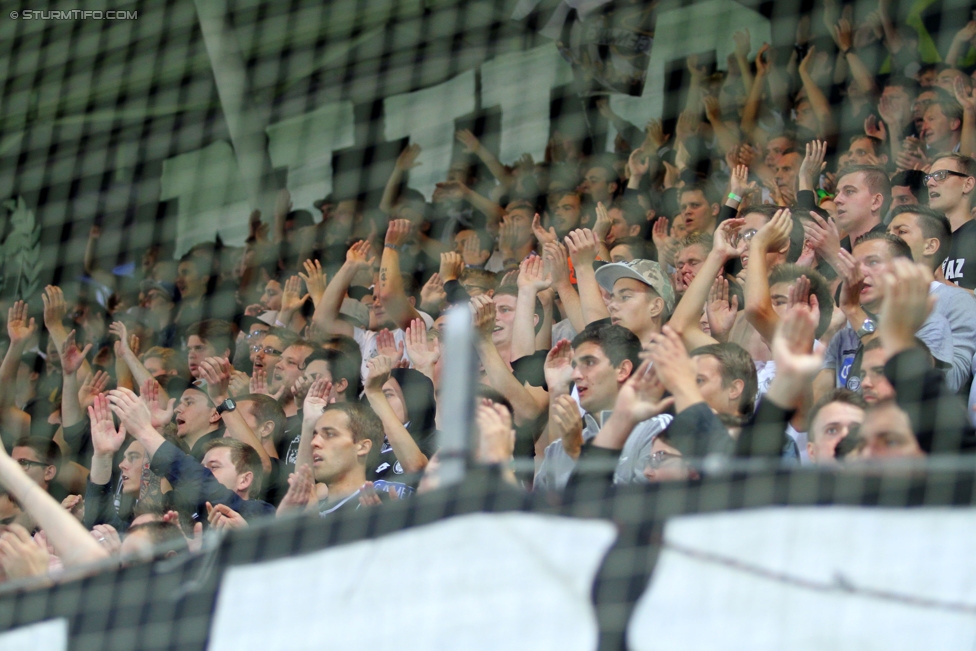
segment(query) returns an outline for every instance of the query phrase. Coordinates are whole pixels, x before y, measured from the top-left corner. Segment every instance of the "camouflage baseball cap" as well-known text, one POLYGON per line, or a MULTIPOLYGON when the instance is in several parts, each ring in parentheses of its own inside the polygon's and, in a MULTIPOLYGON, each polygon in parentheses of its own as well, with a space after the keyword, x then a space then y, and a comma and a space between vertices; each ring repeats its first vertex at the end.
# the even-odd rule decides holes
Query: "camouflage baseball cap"
POLYGON ((636 259, 629 262, 624 262, 605 264, 596 271, 595 275, 597 281, 604 290, 611 292, 617 281, 622 278, 631 278, 650 286, 664 300, 667 314, 672 314, 675 303, 675 295, 669 278, 657 262, 644 259, 636 259))

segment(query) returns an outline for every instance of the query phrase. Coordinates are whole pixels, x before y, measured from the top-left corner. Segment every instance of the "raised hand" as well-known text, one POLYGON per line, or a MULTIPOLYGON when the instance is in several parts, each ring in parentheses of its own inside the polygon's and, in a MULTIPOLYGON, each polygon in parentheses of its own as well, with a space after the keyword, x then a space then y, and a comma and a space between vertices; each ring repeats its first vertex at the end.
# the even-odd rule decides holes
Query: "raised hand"
POLYGON ((545 274, 544 261, 541 257, 533 255, 525 259, 520 264, 520 269, 517 281, 517 285, 520 290, 525 289, 537 294, 551 286, 552 282, 551 274, 545 274))
POLYGON ((841 286, 839 306, 846 312, 860 306, 860 294, 863 287, 864 278, 859 265, 854 257, 844 249, 840 249, 837 253, 837 271, 843 281, 841 286))
POLYGON ((29 317, 27 304, 23 301, 16 301, 8 310, 7 330, 11 345, 25 343, 36 331, 36 324, 34 318, 29 317))
POLYGON ((150 410, 145 403, 131 390, 124 388, 108 391, 108 399, 112 412, 117 416, 127 431, 134 433, 150 428, 155 429, 152 424, 153 420, 150 410))
POLYGON ((422 164, 416 161, 421 152, 421 147, 417 144, 409 144, 399 155, 395 164, 396 169, 402 172, 405 172, 422 164))
POLYGON ((513 457, 515 441, 515 431, 513 427, 511 415, 504 406, 491 403, 486 401, 476 406, 475 415, 475 421, 479 435, 479 444, 476 453, 476 458, 478 462, 487 464, 508 463, 513 457))
POLYGON ((801 163, 799 171, 799 190, 805 190, 814 191, 819 184, 820 175, 826 166, 825 159, 827 145, 825 141, 814 140, 806 144, 805 155, 801 163))
POLYGON ((550 226, 548 231, 542 228, 540 215, 536 213, 533 218, 531 226, 534 236, 541 246, 558 240, 558 237, 554 228, 550 226))
POLYGON ((311 467, 304 463, 288 476, 289 488, 279 505, 275 515, 280 516, 289 512, 301 511, 317 503, 315 481, 311 467))
POLYGON ((544 364, 544 375, 551 395, 568 394, 572 380, 572 359, 573 353, 571 343, 568 339, 560 339, 547 354, 544 364))
POLYGON ((78 393, 78 399, 81 409, 87 409, 97 395, 103 392, 109 384, 110 376, 105 372, 100 370, 87 376, 79 388, 78 393))
POLYGON ((726 260, 740 256, 736 245, 737 239, 737 234, 746 221, 742 218, 732 218, 724 221, 718 225, 713 235, 713 245, 712 249, 715 254, 721 256, 726 260))
POLYGON ((677 239, 673 237, 669 234, 669 219, 665 216, 660 216, 654 223, 652 229, 652 239, 663 262, 671 263, 676 252, 678 244, 677 239))
POLYGON ((877 117, 873 113, 865 119, 864 128, 866 135, 877 138, 883 141, 887 141, 887 130, 884 121, 879 121, 877 117))
POLYGON ((433 368, 440 356, 439 340, 435 337, 429 339, 425 323, 421 318, 413 319, 405 331, 405 348, 410 361, 414 367, 429 377, 433 378, 433 368))
POLYGON ((755 234, 749 244, 753 252, 751 255, 764 255, 769 252, 776 252, 782 250, 787 245, 792 229, 792 215, 789 209, 781 209, 776 212, 771 220, 762 226, 755 234))
POLYGON ((496 306, 492 299, 485 295, 473 297, 470 302, 473 314, 473 325, 483 340, 490 340, 496 323, 496 306))
POLYGON ((231 396, 239 396, 248 393, 250 388, 250 377, 242 371, 234 370, 228 384, 228 391, 231 396))
POLYGON ((465 265, 478 266, 484 265, 491 256, 491 252, 482 250, 478 235, 473 232, 462 240, 461 254, 465 265))
POLYGON ((833 219, 825 219, 814 211, 810 211, 811 221, 804 220, 803 225, 806 240, 818 254, 832 261, 833 255, 840 250, 840 237, 838 229, 833 219))
POLYGON ((638 179, 643 177, 648 173, 650 164, 647 153, 642 147, 631 152, 628 162, 628 166, 630 173, 630 178, 638 179))
POLYGON ((268 395, 270 395, 267 380, 267 372, 262 368, 254 368, 249 387, 251 393, 258 393, 268 395))
POLYGON ((645 131, 645 140, 641 148, 647 153, 652 154, 656 152, 667 143, 670 138, 670 134, 664 134, 662 124, 660 120, 652 119, 646 124, 645 131))
POLYGON ((390 221, 385 238, 385 245, 400 248, 406 241, 409 235, 411 228, 411 224, 409 220, 403 219, 395 219, 390 221))
POLYGON ((568 255, 565 246, 561 243, 555 242, 545 244, 543 252, 543 258, 547 267, 549 268, 552 278, 552 287, 555 288, 571 286, 568 263, 568 255))
POLYGON ((63 322, 67 312, 67 307, 62 290, 57 286, 50 285, 45 288, 42 298, 44 309, 43 315, 45 327, 50 332, 64 332, 65 328, 63 322))
POLYGON ((464 146, 466 153, 476 154, 480 151, 481 144, 479 140, 470 130, 463 129, 456 132, 456 140, 464 146))
POLYGON ((368 240, 360 240, 352 245, 347 251, 346 258, 346 262, 359 269, 367 268, 371 266, 372 252, 368 240))
POLYGON ((758 50, 755 62, 757 69, 757 76, 764 76, 768 74, 774 65, 773 52, 769 43, 764 43, 758 50))
POLYGON ((327 279, 326 275, 322 270, 319 260, 307 260, 302 263, 306 273, 299 273, 298 275, 304 282, 309 295, 312 298, 313 304, 317 304, 324 292, 327 284, 327 279))
POLYGON ((89 343, 84 349, 79 349, 75 339, 76 334, 76 330, 71 330, 68 334, 60 350, 60 355, 63 373, 71 375, 75 373, 79 370, 86 360, 86 356, 93 346, 89 343))
POLYGON ((567 235, 565 240, 574 268, 579 269, 585 266, 591 266, 596 259, 599 249, 599 240, 592 230, 583 228, 574 230, 567 235))
POLYGON ((404 350, 403 342, 397 343, 394 336, 388 329, 383 329, 377 333, 376 340, 377 351, 378 355, 388 357, 393 362, 402 358, 404 350))
POLYGON ((293 314, 297 312, 310 297, 310 294, 301 295, 301 279, 297 276, 291 276, 285 283, 281 297, 281 307, 279 311, 279 320, 287 324, 293 314))
POLYGON ((653 369, 657 374, 664 386, 675 396, 679 410, 703 399, 697 383, 693 364, 678 334, 669 326, 665 325, 661 333, 653 336, 646 354, 653 364, 653 369))
POLYGON ((729 292, 729 283, 725 278, 718 276, 713 283, 709 293, 706 305, 706 315, 712 337, 721 341, 725 341, 734 324, 738 311, 738 298, 736 294, 729 292))
POLYGON ((445 283, 452 280, 458 280, 464 268, 464 262, 461 255, 455 252, 446 252, 440 254, 439 276, 441 281, 445 283))
POLYGON ((49 572, 50 557, 46 545, 41 545, 31 537, 30 533, 19 524, 9 524, 0 538, 0 563, 8 580, 12 580, 43 576, 49 572))
POLYGON ((596 219, 592 232, 600 242, 605 241, 608 234, 612 226, 612 221, 609 216, 607 208, 599 201, 596 206, 596 219))
POLYGON ((583 442, 583 422, 579 412, 579 408, 575 400, 568 393, 554 398, 550 406, 549 415, 549 434, 550 440, 561 440, 564 449, 573 459, 578 458, 583 442))
POLYGON ((635 424, 661 414, 674 404, 673 397, 664 398, 665 387, 658 376, 652 369, 653 363, 649 360, 645 360, 630 377, 621 388, 615 401, 614 412, 627 417, 629 421, 635 424))
POLYGON ((309 388, 303 402, 303 420, 314 423, 324 412, 327 406, 335 401, 332 382, 320 377, 313 382, 309 388))
POLYGON ((149 378, 142 384, 140 396, 150 414, 150 423, 152 427, 158 431, 171 422, 174 414, 176 399, 172 397, 165 406, 160 404, 160 397, 161 387, 155 379, 149 378))
POLYGON ((790 310, 780 323, 771 343, 773 358, 777 365, 777 377, 780 373, 788 377, 811 379, 822 369, 823 353, 813 351, 814 337, 819 318, 808 306, 804 307, 802 303, 797 303, 795 310, 790 310))
POLYGON ((882 302, 878 332, 883 345, 889 356, 915 346, 915 333, 921 328, 934 306, 936 297, 929 294, 929 288, 932 277, 932 272, 920 265, 903 258, 898 258, 891 261, 888 272, 884 276, 885 294, 882 302))
POLYGON ((379 356, 367 361, 368 373, 365 383, 365 390, 371 392, 382 392, 384 384, 389 380, 393 366, 390 358, 383 356, 379 356))
POLYGON ((448 298, 444 286, 444 282, 439 273, 435 272, 428 280, 421 289, 421 306, 425 306, 433 308, 438 307, 448 298))
POLYGON ((755 181, 748 181, 749 168, 745 165, 739 164, 734 167, 730 179, 730 192, 740 197, 744 197, 749 194, 757 190, 757 186, 755 181))
POLYGON ((214 507, 210 502, 206 502, 206 506, 208 521, 211 527, 215 530, 242 529, 248 526, 247 521, 236 511, 224 504, 218 504, 214 507))
POLYGON ((119 341, 117 343, 118 348, 117 353, 127 354, 132 352, 130 340, 125 324, 120 321, 115 321, 110 324, 108 328, 109 332, 117 337, 119 341))
POLYGON ((207 392, 214 404, 218 404, 227 398, 229 389, 229 382, 233 369, 230 363, 226 358, 216 357, 210 357, 201 361, 199 365, 199 371, 202 377, 207 383, 207 392))
POLYGON ((116 429, 107 396, 101 395, 96 395, 93 400, 93 404, 87 408, 91 426, 92 445, 96 455, 111 456, 118 452, 126 437, 125 424, 116 429))

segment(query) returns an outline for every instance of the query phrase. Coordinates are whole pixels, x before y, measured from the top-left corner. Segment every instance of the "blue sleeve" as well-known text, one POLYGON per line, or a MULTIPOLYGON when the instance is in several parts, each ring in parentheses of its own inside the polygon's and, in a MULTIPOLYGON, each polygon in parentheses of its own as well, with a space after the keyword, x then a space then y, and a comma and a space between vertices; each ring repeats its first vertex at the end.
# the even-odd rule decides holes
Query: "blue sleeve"
POLYGON ((249 511, 244 499, 218 482, 209 469, 168 441, 165 441, 153 456, 149 467, 154 473, 167 479, 173 487, 175 502, 179 505, 196 511, 202 515, 206 514, 205 503, 223 504, 242 514, 249 511))

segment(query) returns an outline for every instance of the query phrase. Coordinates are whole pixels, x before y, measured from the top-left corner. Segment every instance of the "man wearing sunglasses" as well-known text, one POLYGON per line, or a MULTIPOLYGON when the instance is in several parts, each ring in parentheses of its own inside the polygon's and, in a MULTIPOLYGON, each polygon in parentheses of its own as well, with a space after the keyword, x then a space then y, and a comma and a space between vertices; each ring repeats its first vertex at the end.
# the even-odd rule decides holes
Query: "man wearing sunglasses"
POLYGON ((929 207, 945 214, 952 230, 952 239, 947 258, 942 267, 945 279, 970 291, 976 289, 976 263, 966 261, 976 259, 976 225, 970 212, 976 184, 976 162, 970 157, 957 154, 949 154, 936 158, 924 180, 929 192, 929 207))

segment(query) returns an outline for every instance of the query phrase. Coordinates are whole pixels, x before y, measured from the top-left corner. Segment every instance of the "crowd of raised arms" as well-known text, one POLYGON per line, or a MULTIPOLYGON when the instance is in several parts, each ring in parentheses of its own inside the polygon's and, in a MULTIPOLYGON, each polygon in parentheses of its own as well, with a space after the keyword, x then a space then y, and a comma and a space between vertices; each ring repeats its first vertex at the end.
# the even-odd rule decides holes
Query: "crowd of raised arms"
POLYGON ((893 25, 885 2, 860 25, 828 5, 824 38, 813 39, 804 18, 793 48, 761 47, 752 61, 749 32, 737 32, 727 73, 714 73, 690 58, 683 109, 670 130, 654 119, 642 130, 616 115, 604 99, 591 106, 615 130, 614 153, 596 153, 585 136, 553 132, 544 162, 500 163, 470 131, 457 131, 458 156, 430 200, 406 186, 408 174, 425 156, 416 144, 401 151, 378 206, 338 190, 314 204, 320 216, 293 207, 284 189, 267 224, 254 212, 246 246, 197 245, 177 259, 164 245, 150 248, 124 276, 99 267, 99 229, 90 232, 83 277, 9 306, 7 347, 0 369, 3 450, 0 454, 0 563, 8 579, 57 574, 66 568, 115 556, 123 562, 199 548, 204 531, 245 527, 256 520, 304 511, 325 518, 438 488, 438 437, 452 389, 444 384, 444 321, 452 306, 469 305, 479 365, 471 423, 473 460, 520 490, 559 492, 586 480, 614 484, 699 480, 712 469, 762 458, 785 466, 893 464, 892 458, 967 454, 976 449, 970 395, 976 351, 976 231, 972 208, 976 176, 976 95, 968 70, 976 63, 976 21, 962 27, 940 64, 924 64, 915 28, 893 25))

